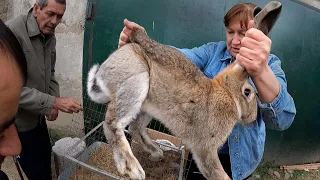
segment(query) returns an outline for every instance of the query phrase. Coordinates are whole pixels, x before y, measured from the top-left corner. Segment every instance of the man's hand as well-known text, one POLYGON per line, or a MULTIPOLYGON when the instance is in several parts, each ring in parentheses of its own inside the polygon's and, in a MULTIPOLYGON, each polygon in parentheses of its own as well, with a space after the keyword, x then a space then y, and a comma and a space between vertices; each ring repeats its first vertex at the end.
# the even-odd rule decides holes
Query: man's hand
POLYGON ((144 29, 144 28, 136 23, 134 22, 128 21, 130 20, 125 19, 124 22, 124 27, 120 34, 118 45, 118 49, 119 48, 127 43, 130 36, 131 36, 132 32, 133 29, 136 28, 145 30, 144 29))
POLYGON ((67 113, 78 113, 78 112, 83 110, 81 104, 72 98, 62 97, 58 98, 56 98, 54 104, 53 108, 61 111, 67 113))
POLYGON ((244 37, 241 42, 241 47, 239 52, 236 57, 238 63, 244 67, 247 71, 251 77, 255 77, 261 75, 263 72, 268 70, 268 58, 270 53, 272 41, 261 31, 255 28, 252 28, 255 21, 251 20, 248 24, 248 29, 244 37))
POLYGON ((50 114, 46 116, 46 119, 49 121, 55 121, 57 119, 59 111, 56 109, 52 108, 51 113, 50 114))

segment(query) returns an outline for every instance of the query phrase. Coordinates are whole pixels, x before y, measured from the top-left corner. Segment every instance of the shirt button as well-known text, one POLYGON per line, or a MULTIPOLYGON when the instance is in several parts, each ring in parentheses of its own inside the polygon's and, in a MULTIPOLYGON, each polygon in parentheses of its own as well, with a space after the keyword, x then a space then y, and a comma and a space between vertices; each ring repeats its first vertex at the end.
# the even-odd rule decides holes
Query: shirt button
POLYGON ((42 107, 45 103, 43 102, 41 102, 42 107))
POLYGON ((240 167, 238 167, 235 169, 239 171, 240 169, 240 167))
POLYGON ((235 153, 235 156, 239 156, 239 153, 235 153))
POLYGON ((234 139, 237 140, 238 138, 238 136, 234 136, 234 139))

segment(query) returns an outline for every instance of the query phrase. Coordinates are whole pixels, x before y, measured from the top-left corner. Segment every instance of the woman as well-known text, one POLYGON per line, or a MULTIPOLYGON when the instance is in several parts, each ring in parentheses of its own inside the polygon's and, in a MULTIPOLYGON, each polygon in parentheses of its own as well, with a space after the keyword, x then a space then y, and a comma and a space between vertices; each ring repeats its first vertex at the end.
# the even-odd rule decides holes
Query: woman
MULTIPOLYGON (((27 69, 26 60, 23 52, 18 41, 14 35, 6 25, 0 20, 0 87, 0 152, 0 166, 6 156, 15 156, 20 154, 21 150, 21 145, 14 122, 14 118, 17 111, 21 92, 25 79, 27 73, 27 69)), ((0 179, 3 180, 8 179, 7 175, 2 171, 0 169, 0 179)))
MULTIPOLYGON (((229 10, 224 18, 224 22, 226 30, 226 42, 212 42, 196 48, 188 49, 178 49, 198 66, 207 77, 212 78, 227 66, 235 60, 245 68, 249 74, 258 96, 258 108, 259 112, 256 121, 248 125, 236 124, 226 143, 219 150, 219 158, 227 174, 234 179, 247 179, 257 167, 262 159, 265 141, 265 127, 278 130, 286 130, 292 123, 296 113, 295 105, 291 96, 287 91, 287 82, 283 71, 280 66, 281 62, 279 58, 270 53, 272 42, 264 33, 257 29, 253 28, 253 11, 256 5, 249 3, 242 3, 236 5, 229 10)), ((124 27, 120 35, 118 47, 125 45, 133 28, 144 28, 135 23, 124 19, 124 27)), ((192 173, 192 169, 187 178, 194 179, 199 179, 199 173, 192 173)))

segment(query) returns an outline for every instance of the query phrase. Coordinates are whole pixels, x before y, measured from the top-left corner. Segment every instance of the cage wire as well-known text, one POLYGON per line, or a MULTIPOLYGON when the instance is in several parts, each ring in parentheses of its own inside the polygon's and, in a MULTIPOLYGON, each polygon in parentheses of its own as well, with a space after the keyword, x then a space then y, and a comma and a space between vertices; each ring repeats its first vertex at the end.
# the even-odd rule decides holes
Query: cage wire
MULTIPOLYGON (((87 94, 84 92, 83 101, 83 105, 84 109, 82 113, 72 115, 70 120, 67 120, 67 126, 68 132, 64 137, 78 138, 68 144, 67 149, 64 153, 55 153, 55 164, 59 167, 55 167, 58 180, 63 180, 67 179, 76 180, 95 179, 93 180, 116 179, 129 179, 129 177, 120 175, 117 171, 114 162, 111 148, 108 143, 104 133, 102 125, 105 119, 107 105, 98 104, 90 100, 87 94)), ((150 136, 164 151, 164 157, 158 162, 149 161, 149 154, 144 151, 131 137, 127 130, 125 130, 125 134, 135 156, 141 164, 147 175, 147 179, 172 179, 176 180, 185 179, 188 175, 192 159, 179 138, 173 136, 167 128, 157 120, 152 120, 147 127, 150 136), (162 143, 164 141, 157 141, 165 139, 173 144, 162 143)))

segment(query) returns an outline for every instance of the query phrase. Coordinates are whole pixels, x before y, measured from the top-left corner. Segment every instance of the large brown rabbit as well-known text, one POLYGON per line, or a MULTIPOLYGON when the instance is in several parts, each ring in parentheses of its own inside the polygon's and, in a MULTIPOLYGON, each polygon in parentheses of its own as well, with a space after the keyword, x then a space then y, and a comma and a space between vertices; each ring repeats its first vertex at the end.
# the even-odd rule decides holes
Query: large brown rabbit
MULTIPOLYGON (((240 65, 232 64, 212 79, 206 78, 194 64, 176 49, 151 40, 143 30, 133 30, 133 36, 130 43, 115 51, 100 67, 96 65, 91 68, 88 79, 88 94, 93 101, 100 103, 109 103, 104 126, 104 132, 108 141, 113 147, 114 158, 118 171, 122 174, 127 174, 133 179, 145 179, 145 172, 133 154, 124 133, 124 128, 130 124, 129 130, 134 139, 140 143, 144 150, 150 153, 152 158, 157 159, 164 155, 162 150, 150 140, 145 130, 152 117, 162 122, 172 133, 181 138, 183 142, 191 151, 201 173, 208 179, 226 180, 230 179, 223 169, 218 157, 217 150, 225 141, 236 123, 251 123, 257 118, 257 105, 255 91, 249 82, 248 75, 240 65)), ((281 10, 281 4, 277 2, 271 2, 263 9, 255 9, 255 26, 267 34, 271 29, 281 10)))

